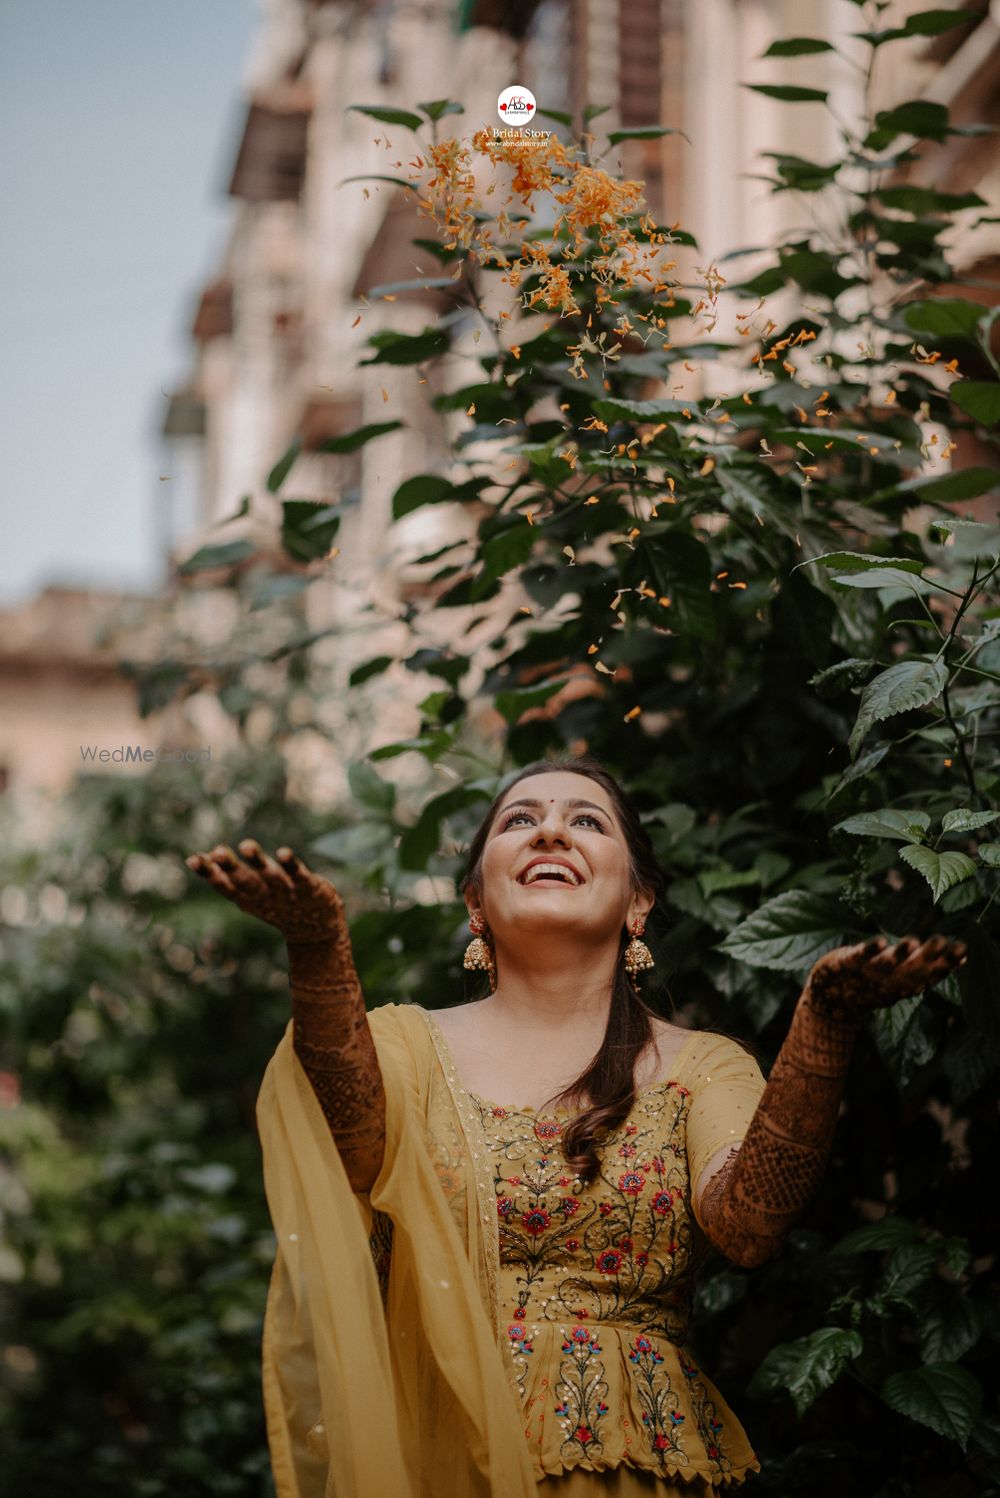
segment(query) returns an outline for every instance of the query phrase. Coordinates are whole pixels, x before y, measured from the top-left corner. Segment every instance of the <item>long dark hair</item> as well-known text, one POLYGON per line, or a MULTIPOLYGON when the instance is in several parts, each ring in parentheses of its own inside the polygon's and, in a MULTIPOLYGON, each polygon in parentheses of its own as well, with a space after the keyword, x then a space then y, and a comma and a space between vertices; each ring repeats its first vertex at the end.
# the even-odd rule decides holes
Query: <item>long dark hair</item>
MULTIPOLYGON (((576 1081, 548 1100, 590 1104, 567 1126, 562 1140, 567 1159, 584 1181, 591 1181, 600 1167, 596 1151, 598 1132, 612 1131, 625 1120, 635 1099, 635 1064, 654 1037, 653 1012, 634 991, 623 962, 630 935, 623 928, 613 981, 607 1027, 599 1051, 576 1081)), ((458 887, 462 894, 470 886, 482 895, 482 855, 499 808, 513 786, 530 776, 557 771, 584 775, 603 787, 610 798, 628 848, 632 890, 648 890, 658 897, 665 884, 650 839, 636 808, 607 769, 590 755, 551 758, 528 765, 507 781, 494 800, 470 844, 466 869, 458 887)))

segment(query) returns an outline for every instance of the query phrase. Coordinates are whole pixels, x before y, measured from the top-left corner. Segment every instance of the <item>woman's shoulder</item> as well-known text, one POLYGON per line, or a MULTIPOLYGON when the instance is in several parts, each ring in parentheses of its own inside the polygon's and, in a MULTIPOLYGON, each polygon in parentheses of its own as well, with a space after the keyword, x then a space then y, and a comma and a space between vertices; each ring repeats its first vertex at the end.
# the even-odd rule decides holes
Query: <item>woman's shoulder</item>
POLYGON ((679 1054, 681 1081, 690 1088, 699 1088, 715 1081, 756 1083, 764 1080, 760 1066, 753 1052, 742 1042, 734 1037, 711 1030, 691 1030, 679 1054))

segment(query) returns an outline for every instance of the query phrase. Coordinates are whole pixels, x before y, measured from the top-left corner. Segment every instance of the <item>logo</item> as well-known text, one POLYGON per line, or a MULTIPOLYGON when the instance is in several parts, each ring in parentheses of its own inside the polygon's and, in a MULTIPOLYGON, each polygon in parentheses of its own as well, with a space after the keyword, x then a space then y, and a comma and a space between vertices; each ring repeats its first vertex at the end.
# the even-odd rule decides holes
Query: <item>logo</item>
POLYGON ((523 85, 512 85, 500 93, 497 106, 501 120, 510 125, 521 125, 531 122, 536 111, 536 103, 534 95, 523 85))

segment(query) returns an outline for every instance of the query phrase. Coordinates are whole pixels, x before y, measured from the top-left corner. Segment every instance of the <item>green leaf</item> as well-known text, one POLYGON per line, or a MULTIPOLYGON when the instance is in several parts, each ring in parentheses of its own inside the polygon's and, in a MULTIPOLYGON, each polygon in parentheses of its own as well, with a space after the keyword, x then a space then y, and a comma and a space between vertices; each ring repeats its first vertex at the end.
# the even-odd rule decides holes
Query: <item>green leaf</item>
POLYGON ((424 362, 446 351, 448 347, 448 338, 445 332, 434 328, 429 328, 418 334, 407 334, 391 331, 384 331, 371 336, 367 343, 377 350, 373 357, 359 362, 364 366, 383 364, 398 366, 406 366, 424 362))
POLYGON ((435 121, 449 115, 464 114, 464 106, 458 102, 447 98, 426 102, 418 102, 417 106, 430 120, 435 121))
POLYGON ((778 971, 800 971, 841 940, 845 923, 843 914, 827 900, 806 891, 795 890, 782 893, 772 898, 738 925, 714 950, 754 967, 764 967, 778 971))
POLYGON ((753 1395, 779 1390, 787 1390, 794 1402, 797 1414, 801 1416, 824 1390, 832 1386, 848 1363, 863 1352, 863 1340, 859 1332, 826 1326, 792 1342, 781 1344, 771 1350, 750 1381, 748 1392, 753 1395))
POLYGON ((509 725, 514 726, 525 713, 531 709, 544 705, 554 695, 566 685, 565 677, 528 687, 501 692, 495 696, 494 705, 509 725))
POLYGON ((266 482, 266 487, 269 493, 275 494, 279 491, 301 450, 302 442, 300 437, 296 437, 287 451, 271 469, 266 482))
POLYGON ((607 138, 610 145, 615 145, 624 140, 635 139, 640 140, 655 139, 674 134, 684 135, 683 131, 674 128, 658 125, 653 126, 641 126, 617 130, 609 133, 607 138))
POLYGON ((934 540, 937 532, 953 535, 954 539, 951 556, 965 560, 981 556, 995 556, 1000 553, 1000 526, 949 517, 937 519, 930 523, 929 531, 934 540))
POLYGON ((870 1022, 876 1046, 891 1072, 899 1089, 906 1090, 916 1072, 936 1055, 936 1044, 927 1027, 928 1012, 921 995, 914 995, 875 1012, 870 1022))
POLYGON ((893 185, 879 188, 878 197, 885 206, 918 215, 951 213, 966 208, 986 206, 985 200, 975 193, 949 193, 912 185, 893 185))
POLYGON ((378 105, 371 106, 355 104, 348 106, 348 111, 354 111, 383 123, 401 125, 413 131, 417 130, 424 124, 424 120, 419 115, 403 109, 378 105))
POLYGON ((296 561, 305 563, 327 556, 339 527, 340 515, 322 501, 290 500, 282 503, 281 543, 285 552, 296 561))
POLYGON ((324 858, 336 863, 365 865, 384 855, 391 845, 389 831, 384 824, 369 821, 361 823, 343 826, 332 830, 314 841, 313 850, 324 858))
POLYGON ((881 1387, 881 1397, 889 1407, 955 1442, 965 1451, 982 1404, 983 1389, 974 1375, 960 1365, 950 1362, 927 1364, 920 1369, 899 1371, 889 1376, 881 1387))
POLYGON ((708 899, 718 892, 730 889, 759 885, 761 881, 760 873, 756 869, 744 870, 737 870, 730 867, 716 869, 704 870, 697 873, 696 877, 704 895, 708 899))
POLYGON ((537 115, 541 116, 568 127, 572 127, 573 117, 569 112, 548 109, 544 109, 539 107, 536 111, 537 115))
POLYGON ((972 876, 976 873, 976 864, 971 858, 960 852, 948 852, 940 853, 924 846, 910 845, 900 850, 901 858, 923 876, 931 887, 935 903, 946 890, 972 876))
POLYGON ((940 659, 928 662, 916 659, 909 659, 900 662, 881 673, 866 685, 862 693, 858 716, 849 739, 850 755, 855 758, 865 735, 874 724, 895 715, 927 705, 939 696, 948 682, 947 665, 940 659))
POLYGON ((904 35, 935 36, 966 22, 980 20, 980 15, 972 11, 961 9, 934 9, 915 13, 907 18, 901 29, 904 35))
POLYGON ((923 1316, 918 1326, 918 1336, 921 1355, 925 1363, 950 1362, 960 1359, 977 1343, 984 1329, 984 1319, 978 1303, 961 1290, 954 1290, 944 1305, 939 1306, 923 1316))
POLYGON ((400 867, 416 872, 426 869, 428 861, 438 849, 442 822, 447 816, 491 799, 488 791, 481 785, 459 785, 441 793, 433 798, 423 807, 415 824, 404 832, 399 847, 400 867))
POLYGON ((906 842, 919 842, 929 826, 931 818, 925 813, 919 812, 907 813, 890 807, 878 811, 855 815, 836 823, 833 830, 840 830, 857 835, 897 839, 906 842))
POLYGON ((386 433, 402 428, 403 422, 396 420, 386 422, 366 424, 350 432, 326 440, 317 447, 317 452, 324 453, 342 454, 354 452, 372 440, 386 433))
POLYGON ((398 281, 378 284, 369 288, 366 294, 370 299, 390 297, 402 292, 447 289, 455 289, 455 279, 450 276, 419 276, 398 281))
POLYGON ((831 697, 854 685, 860 684, 868 676, 878 663, 873 659, 851 657, 847 658, 821 670, 808 679, 807 684, 815 686, 820 696, 831 697))
POLYGON ((941 297, 907 303, 904 312, 904 320, 908 328, 917 333, 929 333, 939 337, 961 336, 971 338, 975 336, 983 311, 983 306, 966 299, 941 297))
POLYGON ((384 672, 393 662, 395 658, 389 655, 382 655, 369 660, 354 669, 350 674, 348 680, 350 686, 357 686, 371 678, 384 672))
POLYGON ((935 591, 934 584, 914 575, 912 571, 896 568, 887 567, 836 575, 831 579, 838 587, 876 590, 877 589, 902 588, 912 593, 924 594, 935 591))
POLYGON ((391 815, 395 805, 396 788, 393 783, 383 780, 367 761, 358 761, 348 767, 348 782, 353 796, 362 807, 381 815, 391 815))
POLYGON ((915 99, 903 103, 892 109, 878 112, 875 118, 876 131, 893 138, 901 133, 927 139, 944 140, 952 131, 947 108, 942 104, 924 99, 915 99))
POLYGON ((483 563, 483 581, 493 581, 525 563, 533 551, 537 535, 534 527, 522 518, 514 525, 493 536, 482 545, 481 552, 483 563))
POLYGON ((426 504, 434 504, 453 499, 455 486, 448 480, 439 475, 426 474, 414 476, 404 481, 395 492, 392 503, 393 520, 397 520, 416 509, 426 504))
POLYGON ((949 389, 949 398, 963 411, 984 426, 994 426, 1000 423, 1000 382, 961 380, 952 384, 949 389))
POLYGON ((686 410, 695 416, 701 412, 697 401, 685 401, 664 398, 644 401, 620 399, 603 399, 593 402, 594 413, 606 422, 622 421, 656 423, 667 421, 686 410))
POLYGON ((934 1276, 938 1250, 933 1244, 926 1242, 915 1242, 900 1245, 894 1249, 884 1268, 876 1293, 880 1300, 912 1310, 916 1309, 915 1294, 934 1276))
POLYGON ((978 846, 978 855, 983 864, 990 867, 1000 867, 1000 843, 983 843, 978 846))
POLYGON ((817 89, 792 85, 766 85, 762 84, 750 85, 743 84, 745 87, 769 97, 788 102, 826 102, 828 95, 826 91, 817 89))
MULTIPOLYGON (((975 467, 958 470, 944 476, 909 480, 887 491, 871 496, 869 503, 875 503, 885 494, 897 495, 905 493, 918 495, 920 503, 949 504, 975 498, 1000 487, 1000 470, 981 467, 975 467)), ((935 520, 936 527, 942 523, 935 520)))
POLYGON ((256 546, 247 540, 237 540, 232 542, 209 545, 201 548, 179 566, 178 571, 184 575, 188 575, 217 568, 231 566, 248 559, 256 554, 256 546))
POLYGON ((1000 818, 1000 811, 977 812, 967 807, 961 807, 945 813, 942 822, 942 828, 944 832, 956 831, 960 832, 970 830, 984 826, 1000 818))
POLYGON ((877 1222, 855 1229, 840 1240, 831 1250, 834 1254, 845 1255, 876 1250, 895 1248, 902 1244, 911 1244, 920 1241, 920 1231, 917 1225, 908 1219, 895 1214, 888 1214, 877 1222))
POLYGON ((839 551, 823 554, 796 565, 793 571, 802 566, 819 563, 828 568, 843 574, 874 569, 890 569, 917 574, 921 574, 926 563, 922 560, 908 558, 886 557, 854 552, 839 551))
POLYGON ((835 50, 829 41, 816 38, 797 37, 774 41, 761 56, 766 57, 776 57, 795 56, 813 54, 835 50))

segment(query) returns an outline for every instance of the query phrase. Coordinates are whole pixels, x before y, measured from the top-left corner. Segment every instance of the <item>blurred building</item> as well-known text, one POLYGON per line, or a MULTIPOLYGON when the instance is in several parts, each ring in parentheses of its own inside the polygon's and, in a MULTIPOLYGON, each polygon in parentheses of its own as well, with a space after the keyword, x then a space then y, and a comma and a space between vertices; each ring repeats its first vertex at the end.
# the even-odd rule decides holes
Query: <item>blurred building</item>
MULTIPOLYGON (((408 560, 452 541, 470 521, 449 506, 426 507, 390 530, 391 496, 402 479, 446 462, 446 431, 410 368, 359 367, 371 335, 384 326, 419 332, 442 306, 433 292, 400 290, 390 305, 365 293, 427 273, 436 262, 411 242, 426 230, 404 190, 377 178, 405 177, 414 137, 349 109, 355 104, 409 107, 430 99, 455 98, 465 110, 441 125, 464 133, 496 122, 496 95, 512 81, 531 87, 541 110, 566 111, 578 121, 586 104, 606 106, 594 130, 665 123, 678 133, 615 148, 626 174, 645 178, 650 208, 662 222, 689 228, 702 246, 691 266, 723 262, 732 250, 771 244, 804 215, 802 199, 773 193, 761 176, 770 151, 827 161, 841 150, 837 120, 918 97, 948 103, 957 121, 995 121, 1000 111, 1000 28, 985 0, 971 0, 965 25, 893 48, 891 69, 876 68, 867 105, 858 10, 840 0, 816 0, 806 26, 795 0, 372 0, 267 0, 263 28, 249 69, 241 132, 227 188, 233 204, 229 244, 193 310, 190 376, 170 400, 162 426, 174 480, 163 530, 176 557, 206 539, 248 497, 247 527, 268 523, 275 507, 263 484, 271 466, 297 436, 303 445, 281 496, 320 499, 346 506, 328 582, 308 595, 316 623, 343 622, 338 670, 395 647, 392 610, 421 585, 408 560), (405 426, 350 455, 322 454, 323 441, 391 415, 405 426), (743 87, 751 82, 802 83, 827 90, 834 113, 813 104, 791 106, 743 87), (837 45, 816 55, 763 59, 769 42, 805 31, 837 45), (384 632, 358 621, 362 600, 386 600, 384 632)), ((950 136, 901 173, 899 181, 943 184, 996 201, 1000 175, 998 136, 950 136)), ((957 248, 963 294, 997 301, 999 228, 971 212, 957 248)), ((390 677, 379 719, 391 738, 407 715, 392 715, 390 677)), ((910 15, 913 5, 896 0, 879 17, 886 28, 910 15)), ((451 610, 444 626, 454 641, 465 622, 451 610)), ((981 461, 966 443, 955 461, 981 461)))
POLYGON ((150 600, 117 592, 52 586, 20 607, 0 610, 0 784, 3 804, 16 807, 20 824, 31 830, 48 822, 55 800, 82 772, 117 768, 117 761, 98 759, 100 749, 111 751, 129 745, 161 746, 162 723, 140 719, 134 686, 121 672, 122 631, 127 629, 130 614, 138 624, 150 600))

